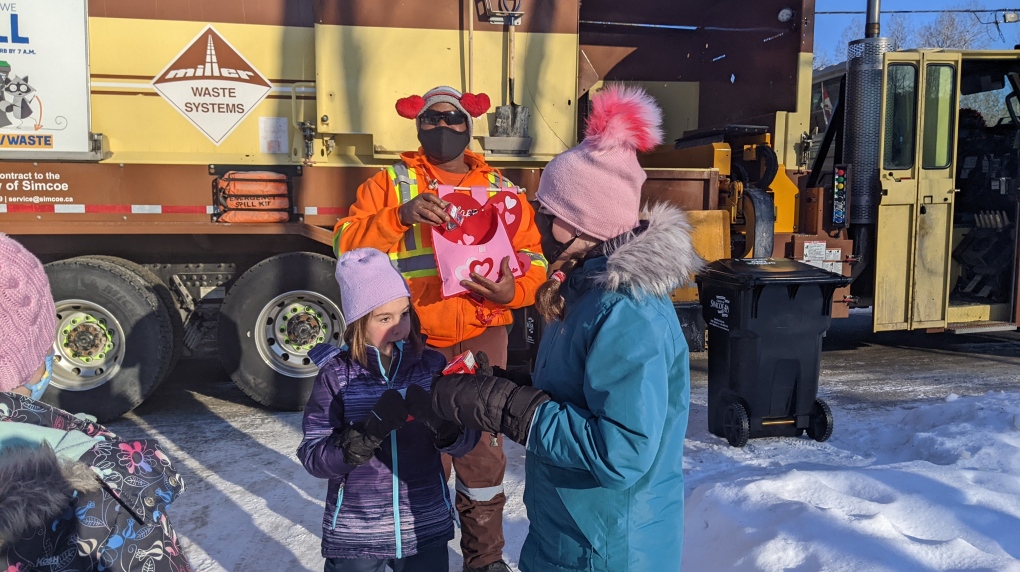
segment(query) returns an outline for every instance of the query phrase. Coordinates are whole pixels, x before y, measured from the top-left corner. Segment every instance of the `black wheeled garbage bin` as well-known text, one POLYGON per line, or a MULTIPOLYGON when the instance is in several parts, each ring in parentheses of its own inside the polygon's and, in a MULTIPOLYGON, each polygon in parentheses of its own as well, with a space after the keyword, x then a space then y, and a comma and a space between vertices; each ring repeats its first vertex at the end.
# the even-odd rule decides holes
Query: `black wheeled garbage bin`
POLYGON ((790 259, 728 259, 714 262, 697 278, 704 316, 708 327, 708 429, 738 448, 744 446, 749 438, 773 436, 801 436, 804 432, 820 442, 828 439, 832 431, 832 415, 827 405, 817 397, 822 337, 830 325, 832 296, 835 290, 848 284, 848 278, 790 259))

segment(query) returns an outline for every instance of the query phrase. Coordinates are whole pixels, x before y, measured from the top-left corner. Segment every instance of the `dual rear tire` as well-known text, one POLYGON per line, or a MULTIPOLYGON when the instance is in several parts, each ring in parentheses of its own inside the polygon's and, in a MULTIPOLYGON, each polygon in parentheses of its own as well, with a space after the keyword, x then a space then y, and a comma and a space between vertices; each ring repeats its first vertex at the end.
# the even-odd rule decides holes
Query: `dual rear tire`
MULTIPOLYGON (((127 260, 108 256, 82 256, 45 265, 57 311, 58 326, 54 346, 54 373, 43 400, 62 409, 90 414, 102 422, 117 419, 143 402, 172 372, 183 350, 184 325, 178 305, 166 284, 149 269, 127 260)), ((319 254, 296 252, 267 258, 246 271, 230 289, 221 308, 218 327, 221 363, 236 385, 258 403, 275 409, 300 410, 305 406, 318 370, 307 354, 317 343, 339 344, 346 325, 342 316, 339 290, 334 277, 335 259, 319 254)))
POLYGON ((45 265, 56 307, 58 323, 54 348, 54 368, 52 380, 43 398, 45 402, 75 413, 82 412, 95 416, 99 421, 108 421, 123 415, 144 401, 168 375, 180 354, 183 328, 180 314, 169 291, 152 272, 127 260, 111 257, 85 256, 55 262, 45 265))

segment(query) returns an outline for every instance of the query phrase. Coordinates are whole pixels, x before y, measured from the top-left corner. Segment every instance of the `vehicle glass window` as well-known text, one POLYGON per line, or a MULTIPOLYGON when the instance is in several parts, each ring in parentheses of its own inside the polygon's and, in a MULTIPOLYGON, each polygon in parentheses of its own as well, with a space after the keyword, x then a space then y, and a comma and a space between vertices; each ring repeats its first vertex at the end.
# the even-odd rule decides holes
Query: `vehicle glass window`
POLYGON ((949 167, 952 161, 953 153, 952 141, 954 136, 956 101, 955 103, 956 72, 955 67, 947 64, 932 64, 926 66, 926 78, 924 90, 924 109, 922 167, 926 169, 943 169, 949 167))
POLYGON ((900 170, 912 168, 913 162, 916 136, 917 68, 911 64, 891 64, 888 69, 885 95, 886 113, 884 128, 884 147, 883 168, 889 170, 900 170))

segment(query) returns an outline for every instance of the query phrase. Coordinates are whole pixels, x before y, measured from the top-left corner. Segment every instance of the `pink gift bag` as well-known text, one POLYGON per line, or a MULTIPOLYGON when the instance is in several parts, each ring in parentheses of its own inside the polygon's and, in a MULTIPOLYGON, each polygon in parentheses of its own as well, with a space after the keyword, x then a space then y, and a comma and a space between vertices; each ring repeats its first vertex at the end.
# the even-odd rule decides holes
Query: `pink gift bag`
POLYGON ((521 217, 521 207, 512 187, 502 191, 490 198, 487 187, 473 187, 470 195, 457 193, 452 186, 440 185, 437 191, 440 198, 454 204, 464 212, 465 216, 461 224, 451 230, 446 224, 432 228, 432 239, 437 268, 442 284, 442 294, 445 299, 468 292, 459 282, 469 280, 472 271, 494 281, 499 281, 502 259, 509 256, 510 269, 514 276, 522 276, 524 272, 513 247, 507 229, 507 220, 515 230, 521 217))

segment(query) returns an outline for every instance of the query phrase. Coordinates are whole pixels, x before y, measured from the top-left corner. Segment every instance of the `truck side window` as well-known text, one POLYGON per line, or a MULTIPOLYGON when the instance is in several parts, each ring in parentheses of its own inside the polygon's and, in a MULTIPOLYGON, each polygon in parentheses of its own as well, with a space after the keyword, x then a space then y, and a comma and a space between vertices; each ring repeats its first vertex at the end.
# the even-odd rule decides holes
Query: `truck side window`
POLYGON ((888 69, 885 94, 886 112, 884 131, 885 144, 883 162, 883 168, 889 170, 901 170, 911 168, 913 164, 915 140, 916 138, 917 68, 910 64, 891 64, 888 69))
POLYGON ((955 96, 956 76, 954 66, 943 64, 927 65, 924 98, 924 107, 922 165, 923 169, 944 169, 951 165, 953 154, 952 141, 954 136, 956 105, 955 96))

